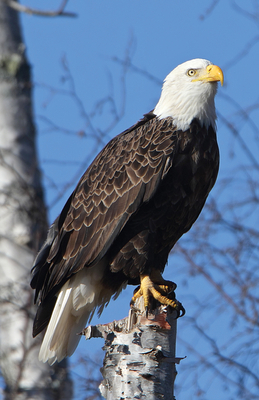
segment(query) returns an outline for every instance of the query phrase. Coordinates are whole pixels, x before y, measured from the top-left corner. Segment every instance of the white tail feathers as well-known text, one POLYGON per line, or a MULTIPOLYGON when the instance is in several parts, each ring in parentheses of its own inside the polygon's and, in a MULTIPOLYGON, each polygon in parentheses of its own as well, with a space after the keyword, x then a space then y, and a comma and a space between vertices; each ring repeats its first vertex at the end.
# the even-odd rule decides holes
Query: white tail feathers
POLYGON ((69 280, 65 284, 62 288, 59 294, 40 349, 39 358, 40 361, 47 362, 51 365, 56 361, 60 361, 64 358, 73 354, 82 336, 76 335, 81 332, 87 323, 91 318, 96 307, 101 307, 110 300, 112 293, 106 292, 101 283, 103 273, 104 265, 100 263, 92 268, 85 268, 76 274, 69 280))

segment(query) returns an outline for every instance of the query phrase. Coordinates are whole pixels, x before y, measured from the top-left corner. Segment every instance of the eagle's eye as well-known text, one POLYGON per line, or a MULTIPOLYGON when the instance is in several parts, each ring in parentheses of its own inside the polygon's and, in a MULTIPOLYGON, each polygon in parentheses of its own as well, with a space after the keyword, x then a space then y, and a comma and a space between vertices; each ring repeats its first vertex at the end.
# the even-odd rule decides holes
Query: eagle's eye
POLYGON ((196 73, 197 71, 193 69, 189 69, 191 70, 188 70, 187 75, 191 77, 193 77, 196 73))

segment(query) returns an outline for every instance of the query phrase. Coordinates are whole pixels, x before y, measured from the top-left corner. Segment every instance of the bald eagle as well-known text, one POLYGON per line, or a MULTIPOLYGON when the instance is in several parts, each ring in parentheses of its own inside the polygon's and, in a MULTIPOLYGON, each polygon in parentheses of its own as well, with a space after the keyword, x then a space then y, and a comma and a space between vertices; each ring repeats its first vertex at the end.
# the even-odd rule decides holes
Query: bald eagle
POLYGON ((219 67, 204 59, 194 59, 177 66, 165 79, 159 101, 155 108, 134 125, 111 140, 98 155, 86 171, 58 217, 49 229, 46 241, 35 260, 31 285, 35 292, 35 303, 39 299, 37 313, 34 321, 33 337, 47 327, 39 355, 40 360, 52 364, 72 354, 77 346, 80 336, 75 335, 84 328, 96 309, 101 312, 112 296, 116 296, 126 284, 141 285, 131 300, 143 295, 146 308, 152 296, 163 304, 170 305, 180 311, 180 303, 166 295, 176 285, 163 280, 162 276, 170 251, 181 236, 189 230, 199 215, 216 180, 219 164, 219 154, 216 137, 216 115, 214 101, 218 80, 223 84, 223 73, 219 67))

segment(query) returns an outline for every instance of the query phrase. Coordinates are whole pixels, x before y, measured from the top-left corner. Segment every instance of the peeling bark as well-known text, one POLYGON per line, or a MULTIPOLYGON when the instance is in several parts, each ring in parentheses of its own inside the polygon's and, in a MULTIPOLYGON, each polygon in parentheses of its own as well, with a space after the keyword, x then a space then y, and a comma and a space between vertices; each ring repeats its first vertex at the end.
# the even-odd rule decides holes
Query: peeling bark
POLYGON ((88 340, 92 337, 103 337, 105 341, 104 351, 106 352, 104 360, 103 367, 101 370, 104 378, 100 386, 100 391, 103 397, 109 400, 139 399, 158 400, 170 400, 174 399, 174 382, 176 375, 176 371, 175 364, 180 362, 181 358, 175 358, 176 329, 176 312, 169 307, 159 307, 150 313, 146 319, 142 299, 142 297, 136 305, 139 309, 131 309, 128 317, 122 320, 103 325, 89 326, 82 332, 88 340))

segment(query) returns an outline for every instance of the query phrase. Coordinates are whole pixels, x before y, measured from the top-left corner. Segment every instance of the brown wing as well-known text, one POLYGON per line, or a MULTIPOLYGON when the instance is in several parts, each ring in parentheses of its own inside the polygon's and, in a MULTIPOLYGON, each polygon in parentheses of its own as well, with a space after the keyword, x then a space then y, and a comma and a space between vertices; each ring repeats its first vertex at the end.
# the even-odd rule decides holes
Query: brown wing
POLYGON ((142 202, 147 202, 154 194, 161 178, 168 168, 168 161, 175 147, 175 137, 171 120, 158 120, 151 112, 134 126, 111 140, 99 154, 82 177, 77 187, 67 202, 60 216, 51 227, 46 243, 36 259, 34 270, 34 274, 31 285, 36 289, 36 299, 41 290, 41 301, 49 294, 56 293, 69 277, 83 268, 94 264, 103 257, 132 214, 136 212, 142 202))

